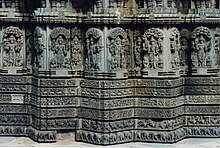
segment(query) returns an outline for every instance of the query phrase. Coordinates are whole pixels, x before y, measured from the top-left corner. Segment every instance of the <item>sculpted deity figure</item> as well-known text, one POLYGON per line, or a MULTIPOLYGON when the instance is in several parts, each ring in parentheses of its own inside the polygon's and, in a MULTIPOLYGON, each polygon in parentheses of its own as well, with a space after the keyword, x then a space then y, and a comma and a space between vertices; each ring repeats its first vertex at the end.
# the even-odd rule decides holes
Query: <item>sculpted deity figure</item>
POLYGON ((197 42, 195 49, 197 52, 198 62, 198 66, 205 66, 206 64, 206 58, 207 46, 205 42, 205 39, 203 35, 201 35, 196 42, 197 42))
POLYGON ((38 26, 35 30, 34 37, 34 46, 36 53, 35 63, 36 67, 41 68, 43 67, 44 60, 43 56, 44 57, 43 53, 45 49, 45 46, 43 42, 43 35, 41 30, 38 26))
POLYGON ((101 50, 101 49, 98 45, 94 43, 94 39, 95 38, 91 37, 89 43, 90 54, 91 60, 90 58, 91 62, 91 68, 95 70, 100 70, 100 64, 99 59, 100 61, 100 56, 99 54, 101 50))
POLYGON ((180 39, 181 48, 180 49, 180 66, 185 66, 189 64, 187 64, 188 58, 187 59, 188 48, 188 42, 187 38, 184 37, 180 39))
POLYGON ((162 51, 162 47, 163 33, 158 29, 152 28, 145 32, 143 39, 144 39, 143 48, 144 53, 143 64, 144 68, 153 68, 151 69, 161 68, 163 64, 161 59, 162 51))
POLYGON ((135 50, 135 62, 137 67, 141 67, 142 61, 141 52, 142 54, 142 40, 140 36, 139 35, 136 39, 135 50))
POLYGON ((149 54, 149 64, 150 68, 154 68, 154 69, 158 67, 158 61, 159 47, 154 38, 152 38, 149 43, 150 47, 149 45, 149 52, 148 50, 149 54))
POLYGON ((68 53, 69 49, 68 44, 68 39, 70 38, 70 34, 69 31, 64 28, 60 27, 54 29, 51 34, 52 41, 52 45, 51 50, 53 51, 53 55, 51 61, 51 68, 69 68, 70 64, 70 62, 68 56, 69 55, 68 53))
POLYGON ((180 45, 180 40, 179 42, 180 37, 180 33, 177 28, 171 28, 170 30, 171 34, 170 41, 170 45, 172 60, 171 62, 172 68, 175 68, 180 66, 180 59, 179 55, 180 45))
POLYGON ((110 51, 111 54, 115 56, 112 57, 112 62, 111 67, 112 69, 121 68, 122 68, 122 67, 123 51, 120 49, 124 48, 122 46, 122 42, 119 36, 116 38, 117 39, 110 41, 112 42, 111 46, 110 51))
POLYGON ((22 66, 22 57, 21 52, 23 43, 22 40, 23 35, 21 31, 21 30, 17 29, 19 28, 13 27, 10 27, 6 28, 3 34, 4 35, 3 38, 4 57, 4 61, 3 65, 6 67, 11 67, 22 66))
POLYGON ((71 50, 71 61, 73 66, 77 66, 81 60, 82 56, 81 58, 82 46, 80 40, 77 36, 75 36, 72 41, 71 50))
POLYGON ((59 35, 56 41, 57 45, 56 43, 55 50, 57 62, 57 67, 59 68, 63 68, 64 66, 65 60, 65 56, 66 58, 67 53, 64 41, 64 37, 63 39, 62 35, 59 35))
POLYGON ((94 40, 95 40, 91 35, 90 38, 87 38, 86 43, 87 50, 88 54, 87 52, 88 56, 86 60, 87 68, 87 69, 96 70, 100 70, 100 54, 101 50, 100 46, 96 44, 94 40))
POLYGON ((129 55, 129 41, 127 35, 127 33, 121 28, 115 28, 111 30, 110 29, 108 38, 109 40, 109 46, 110 58, 110 63, 111 69, 126 69, 129 63, 129 59, 128 61, 129 55))
POLYGON ((211 48, 210 49, 211 41, 211 34, 209 29, 205 27, 197 27, 193 32, 193 37, 192 35, 193 40, 192 42, 193 48, 192 59, 192 63, 194 67, 202 67, 211 66, 210 52, 211 48))

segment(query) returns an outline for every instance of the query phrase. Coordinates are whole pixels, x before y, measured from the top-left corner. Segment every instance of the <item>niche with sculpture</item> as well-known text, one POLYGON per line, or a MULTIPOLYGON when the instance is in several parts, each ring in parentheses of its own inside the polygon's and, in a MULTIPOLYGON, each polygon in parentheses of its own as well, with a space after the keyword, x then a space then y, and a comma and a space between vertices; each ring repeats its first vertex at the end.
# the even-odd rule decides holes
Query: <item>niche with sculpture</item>
POLYGON ((97 71, 102 70, 101 67, 101 57, 102 59, 101 52, 103 51, 102 40, 103 34, 101 30, 94 28, 90 28, 86 33, 86 57, 85 66, 86 70, 88 70, 97 71))
POLYGON ((109 43, 108 44, 109 53, 110 69, 112 70, 116 70, 127 69, 130 63, 130 56, 129 41, 127 32, 123 29, 118 27, 118 28, 111 29, 108 34, 108 39, 109 43))
POLYGON ((143 47, 144 56, 143 59, 143 69, 159 69, 163 68, 163 56, 162 58, 163 50, 163 42, 164 36, 162 30, 157 28, 150 28, 152 29, 148 29, 144 34, 143 39, 144 40, 143 47))
POLYGON ((51 38, 51 49, 50 47, 51 53, 50 68, 60 69, 65 68, 70 68, 70 59, 69 54, 70 56, 69 49, 70 49, 69 47, 70 31, 62 27, 57 27, 52 31, 50 36, 51 38))
POLYGON ((82 62, 83 60, 82 56, 83 50, 82 41, 81 30, 75 27, 71 31, 71 41, 70 56, 70 60, 72 68, 72 69, 82 67, 82 62))
POLYGON ((46 51, 45 42, 44 43, 45 39, 45 36, 42 29, 40 27, 36 27, 34 31, 34 47, 35 53, 34 66, 37 68, 44 68, 44 65, 45 61, 44 56, 46 51))
POLYGON ((22 51, 24 42, 23 39, 23 33, 19 28, 15 27, 9 27, 5 29, 3 33, 3 50, 4 55, 3 62, 3 67, 21 67, 23 64, 23 53, 22 51))
POLYGON ((201 26, 202 27, 198 27, 193 31, 192 36, 192 49, 193 49, 191 57, 192 59, 192 66, 195 67, 211 67, 212 63, 211 54, 210 56, 211 46, 211 42, 212 36, 210 31, 209 28, 201 26))
POLYGON ((182 29, 180 33, 180 48, 179 52, 180 58, 180 65, 181 67, 185 67, 188 66, 189 49, 189 45, 190 35, 188 30, 186 29, 182 29))
POLYGON ((170 30, 169 28, 170 36, 170 44, 171 58, 171 62, 172 68, 176 68, 180 67, 180 58, 179 54, 180 50, 180 33, 178 29, 176 28, 171 28, 170 30))

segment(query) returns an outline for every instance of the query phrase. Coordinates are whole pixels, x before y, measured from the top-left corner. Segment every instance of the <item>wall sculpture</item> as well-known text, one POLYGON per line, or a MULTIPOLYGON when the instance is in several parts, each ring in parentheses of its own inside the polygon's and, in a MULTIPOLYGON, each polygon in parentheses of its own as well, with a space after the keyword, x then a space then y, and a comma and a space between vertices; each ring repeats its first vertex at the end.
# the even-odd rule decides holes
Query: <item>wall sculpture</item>
POLYGON ((69 52, 70 48, 69 46, 70 32, 66 29, 62 27, 60 27, 53 29, 50 36, 51 38, 51 49, 50 49, 52 52, 51 56, 52 56, 50 63, 50 68, 70 68, 70 56, 69 58, 70 53, 69 52))
POLYGON ((23 55, 22 50, 24 42, 23 37, 23 33, 19 28, 15 27, 9 27, 5 29, 3 33, 3 41, 4 57, 3 66, 6 67, 21 67, 23 64, 23 55))
POLYGON ((110 60, 110 64, 111 70, 115 70, 126 69, 130 63, 130 55, 129 42, 127 33, 121 28, 115 28, 111 30, 110 29, 108 36, 109 42, 109 46, 110 60))
POLYGON ((211 40, 212 38, 210 30, 206 27, 204 27, 202 26, 195 29, 192 34, 193 34, 192 37, 193 41, 192 42, 193 50, 194 50, 192 54, 192 63, 193 67, 207 67, 211 66, 211 59, 210 55, 211 47, 211 40))
POLYGON ((144 51, 144 56, 143 63, 144 69, 152 68, 151 69, 163 68, 163 58, 162 60, 163 47, 162 43, 164 36, 163 37, 163 33, 160 29, 154 28, 150 28, 152 29, 147 30, 144 35, 143 37, 144 41, 143 49, 144 51))
POLYGON ((89 70, 101 70, 101 51, 103 50, 102 43, 102 31, 98 29, 94 28, 90 28, 86 33, 86 48, 87 52, 86 59, 86 69, 89 70))
POLYGON ((80 142, 87 142, 99 145, 110 145, 128 142, 145 142, 174 143, 188 137, 206 137, 210 138, 220 137, 220 112, 219 108, 220 102, 220 55, 219 51, 220 43, 220 29, 219 25, 220 3, 216 0, 192 0, 188 1, 180 0, 66 0, 41 0, 37 1, 25 0, 5 0, 0 2, 0 38, 1 42, 0 51, 0 136, 26 136, 37 142, 55 142, 61 139, 73 139, 80 142))

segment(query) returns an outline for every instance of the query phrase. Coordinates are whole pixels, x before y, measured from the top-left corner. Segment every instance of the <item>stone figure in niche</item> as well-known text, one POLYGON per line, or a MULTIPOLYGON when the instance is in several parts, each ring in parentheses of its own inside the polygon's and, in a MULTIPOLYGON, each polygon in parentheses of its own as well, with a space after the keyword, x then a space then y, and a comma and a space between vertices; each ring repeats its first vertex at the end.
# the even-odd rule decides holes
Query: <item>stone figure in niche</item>
POLYGON ((177 28, 171 28, 170 31, 171 35, 170 40, 170 47, 172 59, 171 63, 172 67, 172 68, 176 68, 180 66, 180 59, 179 55, 180 45, 180 40, 179 42, 180 37, 180 33, 177 28))
POLYGON ((34 62, 36 67, 41 68, 43 68, 44 58, 45 45, 44 44, 44 36, 41 28, 40 27, 36 27, 34 33, 34 43, 35 55, 36 53, 35 57, 35 61, 34 62))
POLYGON ((26 39, 27 37, 26 44, 26 56, 27 66, 31 66, 32 62, 32 56, 33 42, 33 35, 31 34, 26 34, 26 39))
POLYGON ((214 57, 213 62, 214 60, 213 64, 214 62, 214 66, 219 66, 219 54, 220 40, 220 34, 216 34, 215 36, 214 47, 214 57))
POLYGON ((135 41, 134 40, 135 45, 134 49, 135 48, 134 54, 135 56, 135 61, 136 67, 141 67, 142 65, 142 38, 139 32, 136 32, 135 37, 134 35, 135 41))
POLYGON ((69 54, 69 47, 68 43, 70 36, 70 32, 66 29, 62 27, 59 27, 55 29, 51 32, 51 36, 52 44, 51 50, 53 53, 53 58, 51 60, 50 67, 53 68, 69 68, 70 66, 70 59, 68 58, 69 54))
POLYGON ((152 28, 148 30, 147 30, 144 35, 143 37, 144 41, 143 46, 144 55, 143 62, 144 69, 147 68, 153 68, 151 69, 161 68, 163 67, 162 56, 162 52, 163 44, 162 46, 163 38, 164 38, 163 35, 162 31, 160 29, 152 28))
POLYGON ((22 50, 23 42, 23 34, 21 30, 19 28, 15 27, 9 27, 5 29, 3 33, 3 43, 4 55, 4 59, 3 66, 6 67, 11 67, 22 66, 23 62, 22 50))
POLYGON ((197 27, 193 32, 192 39, 193 37, 192 43, 193 47, 192 60, 192 65, 195 67, 207 67, 211 66, 210 49, 211 51, 211 38, 212 38, 210 30, 206 27, 197 27))
POLYGON ((189 44, 189 34, 188 30, 184 29, 182 31, 181 29, 180 35, 181 33, 180 38, 180 48, 179 52, 180 58, 180 66, 184 66, 183 67, 188 65, 188 60, 189 44))
POLYGON ((74 28, 73 30, 72 28, 71 35, 71 39, 72 37, 71 42, 71 64, 74 68, 75 67, 79 66, 80 63, 82 63, 82 49, 81 36, 81 32, 78 28, 74 28))
POLYGON ((86 60, 86 69, 89 70, 102 70, 100 69, 101 59, 101 55, 100 55, 102 50, 102 46, 101 41, 102 34, 101 30, 95 28, 91 28, 87 31, 86 36, 86 47, 87 51, 86 60))
POLYGON ((128 36, 124 29, 120 28, 115 28, 111 30, 110 29, 108 37, 109 41, 109 45, 110 61, 110 66, 112 70, 121 69, 126 69, 129 63, 128 57, 129 53, 128 45, 129 46, 128 36))

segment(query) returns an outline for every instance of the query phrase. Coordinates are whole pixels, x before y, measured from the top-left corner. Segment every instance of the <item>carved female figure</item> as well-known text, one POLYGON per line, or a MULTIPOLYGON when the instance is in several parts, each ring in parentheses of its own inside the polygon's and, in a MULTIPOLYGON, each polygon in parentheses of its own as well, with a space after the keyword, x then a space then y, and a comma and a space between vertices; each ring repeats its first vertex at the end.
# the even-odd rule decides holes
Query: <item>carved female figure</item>
POLYGON ((155 40, 153 38, 150 42, 149 53, 149 60, 150 68, 157 68, 158 66, 158 53, 159 49, 157 44, 155 40))
POLYGON ((157 68, 161 68, 163 65, 161 57, 162 52, 162 48, 163 34, 160 29, 152 28, 148 30, 147 30, 144 35, 143 38, 145 41, 143 44, 144 55, 143 62, 144 68, 151 68, 155 69, 157 68))
POLYGON ((196 46, 196 48, 195 48, 198 52, 197 51, 198 62, 198 66, 206 66, 206 55, 207 47, 205 43, 205 39, 202 34, 198 39, 196 46))
POLYGON ((6 58, 4 64, 4 66, 11 67, 16 66, 20 66, 19 61, 20 63, 21 58, 20 54, 21 48, 22 47, 18 46, 18 43, 16 37, 12 34, 10 34, 8 38, 7 45, 6 43, 4 50, 5 48, 6 54, 6 58))
POLYGON ((188 39, 187 41, 186 37, 182 37, 180 40, 180 42, 181 46, 179 56, 180 54, 180 65, 182 66, 186 66, 187 64, 188 59, 187 61, 188 44, 188 39))
POLYGON ((138 36, 136 40, 138 41, 136 41, 135 52, 135 59, 136 65, 137 67, 141 67, 142 61, 141 53, 142 51, 142 40, 140 36, 139 37, 138 36))
POLYGON ((89 55, 93 58, 90 58, 91 62, 91 66, 93 66, 90 68, 97 70, 101 69, 100 68, 99 62, 100 58, 99 53, 101 50, 102 49, 98 47, 100 46, 97 46, 94 42, 94 40, 92 36, 90 39, 89 45, 89 49, 91 50, 90 54, 92 55, 89 55))
POLYGON ((211 66, 211 60, 209 51, 211 50, 210 46, 211 42, 211 38, 212 38, 210 31, 207 27, 197 27, 193 32, 193 37, 192 35, 193 40, 192 43, 194 51, 192 55, 192 62, 193 66, 198 67, 196 66, 200 67, 211 66))
POLYGON ((60 34, 57 39, 57 44, 55 50, 56 54, 57 52, 56 56, 57 60, 57 64, 58 68, 63 68, 63 63, 64 65, 65 58, 67 54, 67 52, 65 46, 64 40, 62 36, 60 34))
POLYGON ((116 38, 117 39, 110 41, 112 42, 112 46, 110 48, 110 52, 112 55, 112 63, 111 68, 114 69, 118 68, 122 68, 122 64, 123 64, 122 62, 123 54, 121 49, 123 48, 122 46, 122 42, 119 36, 116 38))
POLYGON ((81 60, 81 47, 82 49, 81 44, 79 39, 76 35, 73 39, 71 49, 71 60, 73 65, 76 66, 78 65, 81 60))

